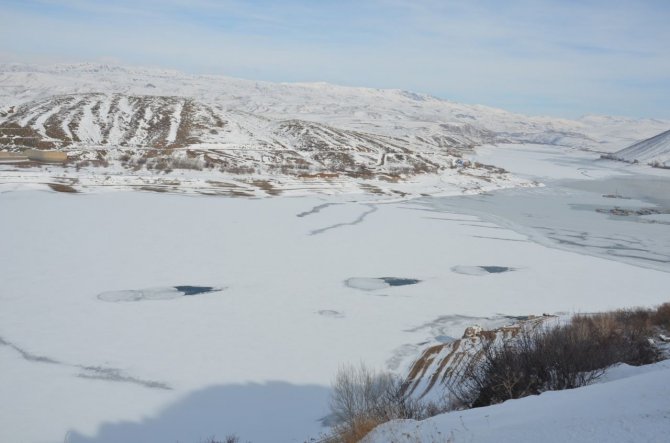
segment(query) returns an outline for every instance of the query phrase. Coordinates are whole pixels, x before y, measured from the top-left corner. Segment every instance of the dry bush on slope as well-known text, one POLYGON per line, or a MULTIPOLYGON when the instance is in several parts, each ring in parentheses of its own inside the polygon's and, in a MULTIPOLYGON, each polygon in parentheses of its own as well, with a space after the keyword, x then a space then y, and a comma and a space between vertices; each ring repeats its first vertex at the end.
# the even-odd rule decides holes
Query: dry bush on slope
POLYGON ((657 309, 653 314, 652 319, 652 325, 660 327, 666 329, 666 331, 670 330, 670 303, 665 303, 660 306, 657 309))
POLYGON ((444 412, 445 408, 434 404, 420 401, 404 394, 402 387, 402 379, 390 373, 373 371, 361 364, 360 366, 345 366, 340 369, 333 384, 330 405, 331 414, 335 424, 333 428, 333 437, 327 441, 334 443, 354 443, 359 441, 380 424, 396 419, 413 419, 420 420, 444 412))
POLYGON ((551 328, 525 329, 514 339, 498 344, 491 342, 486 344, 480 359, 472 362, 467 369, 455 393, 463 403, 471 407, 486 406, 551 390, 571 389, 589 384, 602 375, 607 367, 620 363, 638 365, 651 363, 659 359, 659 352, 649 340, 652 333, 649 320, 655 314, 651 311, 636 310, 614 312, 592 315, 576 315, 569 323, 551 328))

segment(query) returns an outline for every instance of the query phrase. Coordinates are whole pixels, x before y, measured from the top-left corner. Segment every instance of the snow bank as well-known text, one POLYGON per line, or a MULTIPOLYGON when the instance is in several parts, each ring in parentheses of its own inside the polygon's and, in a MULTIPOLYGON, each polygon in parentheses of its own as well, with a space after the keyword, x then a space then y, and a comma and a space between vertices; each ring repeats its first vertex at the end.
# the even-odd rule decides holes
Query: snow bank
POLYGON ((555 443, 574 442, 666 442, 670 428, 670 361, 665 361, 650 366, 637 368, 627 367, 625 371, 619 371, 614 380, 577 389, 545 393, 541 395, 508 401, 499 405, 447 413, 419 422, 411 420, 394 421, 380 426, 364 439, 364 443, 399 443, 466 442, 491 443, 512 442, 519 443, 532 442, 555 443))

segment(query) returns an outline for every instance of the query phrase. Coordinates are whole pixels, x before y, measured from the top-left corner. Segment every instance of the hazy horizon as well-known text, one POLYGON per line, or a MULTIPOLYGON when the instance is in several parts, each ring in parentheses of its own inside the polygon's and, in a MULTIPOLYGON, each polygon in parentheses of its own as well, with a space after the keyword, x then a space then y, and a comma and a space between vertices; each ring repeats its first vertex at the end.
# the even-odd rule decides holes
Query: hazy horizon
POLYGON ((458 102, 487 105, 519 113, 573 118, 591 114, 670 119, 670 33, 665 26, 670 15, 670 4, 655 0, 635 2, 594 0, 583 2, 548 0, 537 1, 515 0, 503 4, 488 0, 470 2, 386 0, 309 2, 304 0, 274 1, 148 0, 108 2, 75 0, 2 0, 5 24, 0 31, 0 61, 44 64, 94 62, 173 69, 193 74, 216 74, 253 80, 280 82, 326 82, 340 85, 411 90, 458 102))

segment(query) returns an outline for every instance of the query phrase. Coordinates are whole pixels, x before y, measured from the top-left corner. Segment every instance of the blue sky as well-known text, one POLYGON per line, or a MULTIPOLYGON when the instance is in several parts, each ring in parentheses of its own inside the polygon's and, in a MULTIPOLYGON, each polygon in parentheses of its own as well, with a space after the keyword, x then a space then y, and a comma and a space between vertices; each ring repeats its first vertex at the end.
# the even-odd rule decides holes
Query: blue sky
POLYGON ((130 0, 108 1, 84 0, 0 0, 0 60, 42 63, 92 61, 172 68, 194 73, 213 73, 269 81, 325 81, 345 85, 407 89, 467 103, 479 103, 525 113, 576 117, 583 114, 606 114, 670 119, 670 1, 662 0, 332 0, 244 0, 130 0))

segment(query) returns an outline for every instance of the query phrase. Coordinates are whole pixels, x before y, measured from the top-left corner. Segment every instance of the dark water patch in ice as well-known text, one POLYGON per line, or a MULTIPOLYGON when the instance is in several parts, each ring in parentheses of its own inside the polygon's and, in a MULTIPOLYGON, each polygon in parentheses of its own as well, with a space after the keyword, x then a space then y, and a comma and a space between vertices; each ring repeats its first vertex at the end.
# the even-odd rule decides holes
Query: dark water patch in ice
POLYGON ((408 278, 386 277, 381 277, 381 279, 389 285, 393 287, 394 286, 398 286, 413 285, 418 283, 422 280, 408 278))
POLYGON ((513 270, 513 268, 501 266, 481 266, 479 267, 483 269, 489 273, 500 273, 507 272, 513 270))
POLYGON ((222 291, 225 288, 210 286, 203 286, 181 285, 180 286, 158 287, 135 290, 127 290, 111 291, 100 293, 97 297, 100 301, 115 302, 132 302, 150 300, 169 300, 179 298, 185 296, 190 296, 222 291))
POLYGON ((221 289, 210 286, 193 286, 187 285, 185 286, 175 286, 173 287, 184 294, 182 295, 188 296, 207 293, 219 291, 221 289))
POLYGON ((482 275, 503 273, 512 271, 516 270, 515 268, 503 266, 465 266, 459 265, 451 268, 452 272, 467 275, 482 275))
POLYGON ((393 287, 400 286, 413 285, 421 282, 421 280, 410 278, 386 277, 373 278, 359 277, 353 277, 345 280, 345 285, 351 288, 366 291, 371 291, 393 287))

